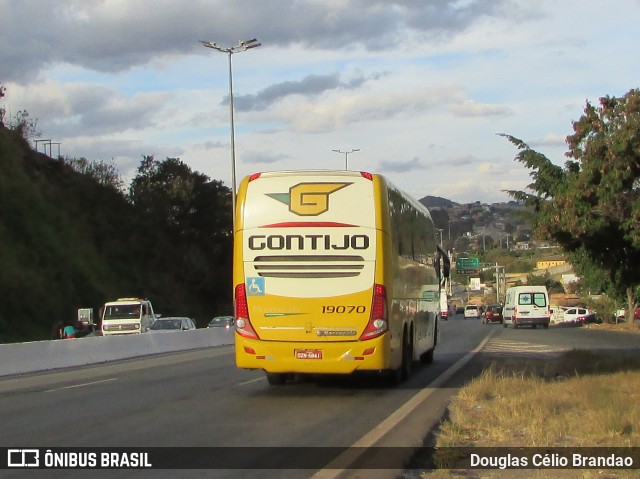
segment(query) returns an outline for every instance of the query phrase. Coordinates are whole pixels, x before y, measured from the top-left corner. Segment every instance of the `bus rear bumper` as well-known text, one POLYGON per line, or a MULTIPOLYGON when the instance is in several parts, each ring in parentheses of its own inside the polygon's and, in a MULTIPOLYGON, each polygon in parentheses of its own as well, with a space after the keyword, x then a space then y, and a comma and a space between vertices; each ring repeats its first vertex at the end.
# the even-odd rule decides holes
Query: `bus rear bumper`
POLYGON ((309 342, 301 343, 266 341, 249 339, 236 335, 235 347, 236 359, 236 364, 239 368, 254 369, 261 369, 269 373, 331 374, 348 374, 358 371, 378 371, 390 368, 390 354, 384 351, 390 351, 389 333, 380 337, 366 341, 309 342))

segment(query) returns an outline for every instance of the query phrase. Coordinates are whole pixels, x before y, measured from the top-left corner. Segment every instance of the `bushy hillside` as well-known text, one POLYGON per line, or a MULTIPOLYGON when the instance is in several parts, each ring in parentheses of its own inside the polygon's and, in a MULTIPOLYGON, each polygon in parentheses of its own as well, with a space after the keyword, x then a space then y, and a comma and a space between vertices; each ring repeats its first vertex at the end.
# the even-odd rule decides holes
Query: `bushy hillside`
POLYGON ((126 290, 135 284, 136 268, 134 263, 128 274, 123 275, 124 265, 130 262, 131 255, 127 250, 127 233, 121 222, 126 221, 127 204, 116 191, 98 185, 89 178, 78 174, 65 164, 35 152, 13 131, 0 128, 0 291, 3 299, 0 311, 0 341, 47 338, 54 320, 72 319, 78 307, 95 307, 105 300, 105 296, 116 294, 117 285, 126 290))
MULTIPOLYGON (((2 302, 0 309, 0 342, 47 339, 54 321, 73 319, 79 307, 93 307, 96 314, 105 301, 124 296, 149 297, 159 312, 199 316, 201 323, 214 313, 219 304, 230 301, 230 260, 211 265, 211 256, 196 250, 206 271, 219 269, 217 276, 190 274, 179 251, 174 261, 171 252, 175 243, 157 223, 150 222, 115 188, 98 184, 91 176, 78 173, 61 160, 55 160, 33 151, 17 132, 0 127, 0 295, 2 302), (175 278, 182 279, 181 274, 173 274, 174 268, 190 280, 183 285, 176 284, 175 278)), ((230 258, 230 241, 214 246, 218 258, 230 258)), ((193 249, 183 240, 183 247, 193 249)))

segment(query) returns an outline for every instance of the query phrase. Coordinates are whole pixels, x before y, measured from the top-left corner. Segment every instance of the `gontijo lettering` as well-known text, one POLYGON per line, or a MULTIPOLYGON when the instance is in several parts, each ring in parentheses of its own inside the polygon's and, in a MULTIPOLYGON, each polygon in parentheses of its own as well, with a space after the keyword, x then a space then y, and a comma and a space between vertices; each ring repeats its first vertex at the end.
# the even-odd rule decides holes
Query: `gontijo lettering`
POLYGON ((306 235, 252 235, 248 237, 248 247, 252 250, 289 250, 302 251, 306 249, 315 250, 345 250, 350 248, 354 250, 365 250, 369 248, 370 240, 367 235, 345 235, 335 238, 330 235, 320 234, 310 234, 306 235))

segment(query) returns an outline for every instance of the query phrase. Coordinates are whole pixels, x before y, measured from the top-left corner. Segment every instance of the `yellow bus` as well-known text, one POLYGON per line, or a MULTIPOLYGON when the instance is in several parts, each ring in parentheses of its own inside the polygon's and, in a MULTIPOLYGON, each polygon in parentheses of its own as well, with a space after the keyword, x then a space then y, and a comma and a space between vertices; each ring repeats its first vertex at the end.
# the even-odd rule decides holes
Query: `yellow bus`
POLYGON ((449 275, 449 258, 437 245, 435 228, 428 209, 393 186, 383 176, 364 172, 311 170, 257 173, 243 179, 238 190, 233 268, 234 302, 236 322, 235 354, 237 367, 264 370, 270 385, 279 385, 298 374, 348 374, 362 371, 377 372, 397 383, 408 378, 414 360, 430 364, 439 337, 438 320, 442 279, 449 275))

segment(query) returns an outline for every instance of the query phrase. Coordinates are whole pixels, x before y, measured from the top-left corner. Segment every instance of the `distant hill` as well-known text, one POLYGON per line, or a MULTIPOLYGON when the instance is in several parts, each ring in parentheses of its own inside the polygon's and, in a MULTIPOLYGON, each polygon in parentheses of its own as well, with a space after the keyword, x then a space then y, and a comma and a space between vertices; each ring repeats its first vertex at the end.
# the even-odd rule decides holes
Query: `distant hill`
POLYGON ((457 205, 457 203, 447 199, 441 197, 433 196, 425 196, 418 201, 424 205, 428 208, 432 208, 436 207, 447 208, 457 205))

